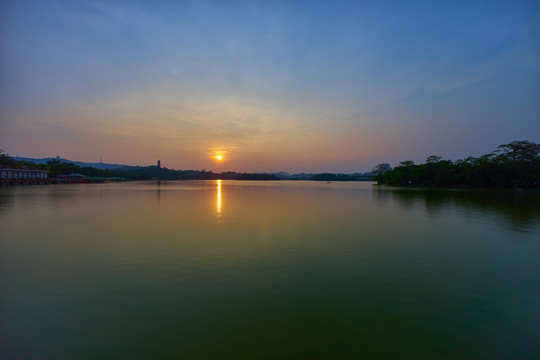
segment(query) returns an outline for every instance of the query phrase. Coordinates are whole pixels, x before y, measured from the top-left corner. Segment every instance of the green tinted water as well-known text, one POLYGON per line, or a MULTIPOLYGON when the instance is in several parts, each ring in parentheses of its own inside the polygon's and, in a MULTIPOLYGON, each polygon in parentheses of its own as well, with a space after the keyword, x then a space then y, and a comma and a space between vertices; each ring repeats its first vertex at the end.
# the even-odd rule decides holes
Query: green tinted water
POLYGON ((427 191, 378 187, 368 183, 194 181, 12 187, 0 187, 0 358, 101 359, 294 359, 423 358, 534 358, 540 356, 540 192, 519 190, 501 191, 427 191))

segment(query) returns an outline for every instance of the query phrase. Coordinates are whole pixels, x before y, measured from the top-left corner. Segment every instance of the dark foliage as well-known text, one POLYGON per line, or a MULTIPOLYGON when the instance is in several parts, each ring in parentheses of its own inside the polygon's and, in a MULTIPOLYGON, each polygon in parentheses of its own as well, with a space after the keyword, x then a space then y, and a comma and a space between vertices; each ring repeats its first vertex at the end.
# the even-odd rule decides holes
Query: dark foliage
POLYGON ((91 167, 80 167, 72 163, 57 161, 59 160, 53 160, 48 162, 45 166, 50 172, 50 176, 64 175, 69 174, 80 174, 91 177, 120 177, 129 178, 135 180, 147 180, 151 179, 170 180, 204 180, 227 179, 254 180, 279 180, 275 175, 226 172, 220 174, 204 170, 176 170, 154 166, 142 167, 132 167, 112 170, 108 169, 98 169, 91 167))
POLYGON ((380 184, 399 185, 465 186, 478 187, 540 187, 540 144, 527 141, 514 141, 508 144, 500 145, 494 152, 475 158, 471 157, 453 162, 449 160, 444 160, 438 156, 431 156, 427 158, 425 164, 415 165, 413 161, 404 161, 392 170, 378 175, 373 179, 380 184))
POLYGON ((45 164, 37 164, 25 161, 15 161, 6 153, 0 149, 0 167, 38 169, 49 170, 49 177, 55 177, 60 175, 75 174, 79 174, 91 177, 116 178, 126 178, 134 180, 147 180, 151 179, 170 180, 214 180, 219 179, 230 180, 234 179, 239 180, 280 180, 277 176, 270 174, 247 173, 225 172, 221 174, 203 170, 176 170, 154 166, 140 167, 128 167, 117 169, 99 169, 92 167, 82 167, 70 162, 63 162, 59 160, 53 160, 49 161, 45 164))
POLYGON ((270 174, 264 174, 258 173, 254 174, 246 173, 239 173, 233 178, 236 180, 279 180, 279 179, 276 175, 270 174))
POLYGON ((11 167, 14 165, 14 161, 13 160, 4 150, 0 149, 0 167, 11 167))
POLYGON ((24 161, 16 161, 7 154, 4 150, 0 149, 0 167, 11 168, 37 169, 43 170, 47 170, 47 166, 43 164, 36 164, 32 162, 24 161))
POLYGON ((322 173, 313 176, 313 180, 316 181, 356 181, 359 180, 355 177, 350 175, 342 174, 322 173))

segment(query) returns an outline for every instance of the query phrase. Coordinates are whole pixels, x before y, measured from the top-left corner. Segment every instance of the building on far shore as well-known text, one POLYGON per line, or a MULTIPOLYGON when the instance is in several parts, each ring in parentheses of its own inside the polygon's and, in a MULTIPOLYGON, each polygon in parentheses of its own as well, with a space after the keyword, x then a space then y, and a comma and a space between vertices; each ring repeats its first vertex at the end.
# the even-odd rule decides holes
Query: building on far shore
POLYGON ((44 183, 48 182, 48 171, 46 170, 17 169, 6 168, 0 168, 0 184, 9 184, 40 183, 44 183))

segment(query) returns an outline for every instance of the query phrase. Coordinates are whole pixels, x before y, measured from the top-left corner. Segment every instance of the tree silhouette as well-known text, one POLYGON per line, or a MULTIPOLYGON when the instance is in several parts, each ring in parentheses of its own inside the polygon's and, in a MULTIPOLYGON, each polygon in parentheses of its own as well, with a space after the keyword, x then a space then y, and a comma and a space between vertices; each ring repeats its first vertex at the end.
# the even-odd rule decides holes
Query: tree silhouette
POLYGON ((12 158, 2 149, 0 149, 0 165, 2 166, 9 167, 14 165, 14 162, 12 158))
POLYGON ((427 158, 425 164, 416 165, 410 160, 401 162, 399 166, 390 171, 375 177, 378 184, 405 185, 464 186, 485 187, 540 187, 540 145, 527 141, 514 141, 508 144, 501 145, 494 151, 476 158, 470 157, 453 162, 436 155, 432 155, 427 158))

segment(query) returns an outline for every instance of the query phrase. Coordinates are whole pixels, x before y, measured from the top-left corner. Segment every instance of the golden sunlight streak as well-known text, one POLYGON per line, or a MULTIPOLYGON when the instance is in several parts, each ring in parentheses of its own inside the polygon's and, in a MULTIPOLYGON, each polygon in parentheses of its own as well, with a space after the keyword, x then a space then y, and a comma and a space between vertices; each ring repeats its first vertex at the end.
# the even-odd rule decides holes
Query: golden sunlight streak
POLYGON ((221 212, 222 203, 222 199, 221 186, 222 180, 217 180, 217 188, 216 207, 218 218, 219 219, 221 212))

